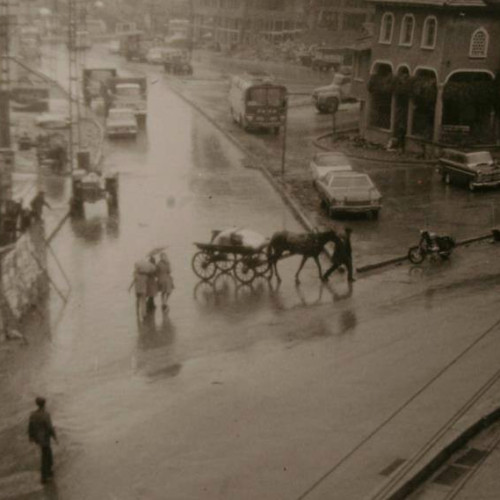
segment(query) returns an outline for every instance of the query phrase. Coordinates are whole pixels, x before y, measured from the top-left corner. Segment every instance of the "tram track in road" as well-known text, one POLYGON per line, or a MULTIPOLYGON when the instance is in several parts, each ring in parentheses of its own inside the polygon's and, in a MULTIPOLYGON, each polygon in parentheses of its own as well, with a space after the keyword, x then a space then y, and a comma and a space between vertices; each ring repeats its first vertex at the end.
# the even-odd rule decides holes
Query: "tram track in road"
MULTIPOLYGON (((326 481, 392 423, 404 411, 438 381, 477 347, 481 342, 485 340, 500 327, 500 317, 484 330, 431 378, 408 398, 367 435, 346 453, 294 500, 305 500, 326 481)), ((397 495, 398 490, 409 476, 411 472, 422 460, 469 410, 500 380, 500 368, 494 372, 438 430, 414 453, 412 457, 404 461, 376 491, 368 495, 364 500, 398 500, 406 497, 397 495)))

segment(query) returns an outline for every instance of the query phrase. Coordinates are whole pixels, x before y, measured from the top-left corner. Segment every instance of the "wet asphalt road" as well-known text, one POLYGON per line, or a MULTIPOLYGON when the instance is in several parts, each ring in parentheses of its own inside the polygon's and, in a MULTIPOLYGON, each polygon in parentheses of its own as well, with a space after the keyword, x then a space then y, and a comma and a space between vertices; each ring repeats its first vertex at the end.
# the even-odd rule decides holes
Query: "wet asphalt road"
MULTIPOLYGON (((492 323, 498 288, 498 266, 494 247, 476 250, 469 259, 462 250, 451 263, 410 274, 407 266, 383 274, 360 279, 349 290, 343 275, 336 276, 331 287, 320 286, 312 262, 304 270, 302 286, 294 287, 292 276, 299 259, 282 262, 284 282, 279 290, 262 281, 251 287, 238 287, 229 279, 220 279, 215 286, 200 284, 189 267, 195 241, 208 241, 211 229, 234 224, 253 228, 267 235, 278 229, 299 229, 287 209, 258 172, 243 168, 241 153, 174 94, 161 79, 150 86, 148 128, 135 142, 121 141, 107 145, 106 165, 120 173, 120 215, 108 218, 104 206, 89 206, 85 219, 66 224, 52 245, 73 286, 66 306, 53 294, 39 331, 31 331, 29 347, 13 353, 3 390, 1 443, 15 435, 10 466, 3 464, 15 476, 15 463, 30 463, 26 470, 34 470, 33 450, 23 448, 25 418, 35 394, 46 394, 62 441, 56 452, 57 482, 42 493, 34 475, 18 477, 29 493, 8 498, 227 499, 295 499, 308 490, 307 498, 361 498, 380 482, 378 472, 420 439, 427 438, 488 374, 489 367, 497 365, 498 341, 495 337, 472 353, 464 367, 472 373, 466 385, 460 378, 461 363, 440 386, 424 392, 409 405, 404 403, 492 323), (134 262, 154 247, 167 244, 176 286, 167 316, 158 311, 143 324, 136 322, 133 296, 127 291, 134 262), (404 406, 392 425, 378 432, 389 415, 404 406), (443 399, 457 381, 463 382, 456 398, 443 399), (417 417, 420 424, 412 439, 402 439, 417 417), (436 399, 442 402, 443 415, 435 415, 436 399), (377 441, 367 439, 376 432, 377 441)), ((68 192, 60 180, 44 179, 49 198, 62 204, 68 192)), ((64 282, 52 259, 51 274, 63 288, 64 282)))

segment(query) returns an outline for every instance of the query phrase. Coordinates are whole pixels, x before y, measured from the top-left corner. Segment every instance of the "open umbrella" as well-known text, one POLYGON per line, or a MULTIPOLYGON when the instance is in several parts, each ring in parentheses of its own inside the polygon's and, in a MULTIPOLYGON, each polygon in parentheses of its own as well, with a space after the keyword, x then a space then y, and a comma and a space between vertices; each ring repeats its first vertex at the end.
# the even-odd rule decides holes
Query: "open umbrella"
POLYGON ((153 248, 150 252, 147 253, 147 257, 155 256, 165 250, 166 250, 167 246, 161 246, 153 248))
POLYGON ((135 263, 135 267, 138 272, 147 274, 151 274, 156 272, 156 266, 148 260, 146 259, 141 259, 135 263))

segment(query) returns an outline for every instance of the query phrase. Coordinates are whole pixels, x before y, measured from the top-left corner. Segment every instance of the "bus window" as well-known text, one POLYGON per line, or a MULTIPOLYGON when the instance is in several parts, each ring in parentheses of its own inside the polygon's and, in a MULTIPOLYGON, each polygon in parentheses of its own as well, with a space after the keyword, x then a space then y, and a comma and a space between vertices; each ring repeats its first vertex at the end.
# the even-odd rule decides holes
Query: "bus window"
POLYGON ((269 89, 267 94, 268 98, 268 104, 271 106, 277 106, 275 107, 283 106, 284 102, 284 96, 282 90, 283 89, 269 89))
POLYGON ((253 88, 249 90, 247 102, 251 105, 267 105, 267 90, 264 88, 253 88))

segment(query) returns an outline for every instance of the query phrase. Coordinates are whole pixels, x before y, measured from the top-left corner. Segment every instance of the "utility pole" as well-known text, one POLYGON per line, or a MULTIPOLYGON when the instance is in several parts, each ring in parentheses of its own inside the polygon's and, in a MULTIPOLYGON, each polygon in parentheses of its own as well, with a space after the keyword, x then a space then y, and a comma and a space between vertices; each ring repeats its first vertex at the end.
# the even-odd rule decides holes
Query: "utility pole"
POLYGON ((11 148, 10 123, 10 108, 9 104, 10 92, 10 45, 9 41, 10 33, 10 13, 9 2, 12 0, 0 0, 0 148, 11 148))
POLYGON ((76 35, 77 19, 76 4, 76 0, 68 0, 68 50, 69 94, 69 147, 68 156, 70 173, 74 168, 74 161, 75 153, 78 149, 78 140, 75 134, 74 125, 75 117, 79 116, 77 97, 78 73, 78 67, 76 35), (77 108, 75 111, 75 100, 77 108))

